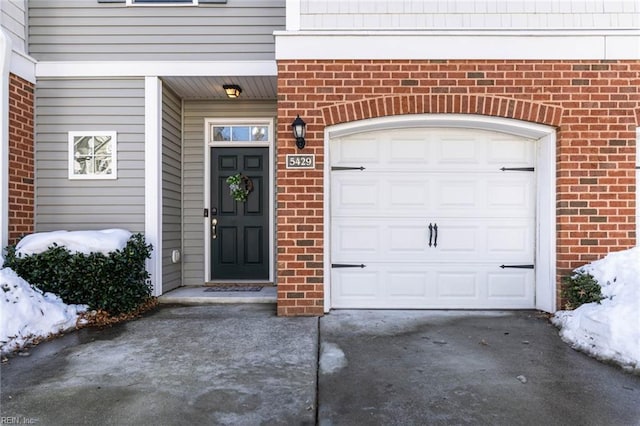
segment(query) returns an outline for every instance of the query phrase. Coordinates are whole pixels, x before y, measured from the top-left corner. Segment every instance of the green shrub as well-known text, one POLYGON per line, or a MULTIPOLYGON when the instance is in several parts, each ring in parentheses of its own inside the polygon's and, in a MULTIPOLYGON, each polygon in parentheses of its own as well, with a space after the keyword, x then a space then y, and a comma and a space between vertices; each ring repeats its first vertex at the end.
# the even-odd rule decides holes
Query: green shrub
POLYGON ((582 271, 578 271, 570 276, 564 277, 563 282, 562 296, 566 300, 565 307, 567 309, 574 309, 586 303, 599 302, 604 298, 601 293, 601 287, 592 275, 582 271))
POLYGON ((148 300, 151 294, 151 287, 149 277, 145 267, 145 260, 150 257, 152 246, 145 244, 144 237, 140 234, 135 234, 129 240, 124 248, 105 255, 100 253, 92 253, 87 255, 80 253, 71 253, 67 248, 54 245, 44 252, 26 256, 17 256, 15 246, 8 246, 4 266, 11 268, 24 279, 44 292, 51 292, 61 297, 66 304, 87 304, 90 309, 103 310, 113 315, 131 312, 148 300))

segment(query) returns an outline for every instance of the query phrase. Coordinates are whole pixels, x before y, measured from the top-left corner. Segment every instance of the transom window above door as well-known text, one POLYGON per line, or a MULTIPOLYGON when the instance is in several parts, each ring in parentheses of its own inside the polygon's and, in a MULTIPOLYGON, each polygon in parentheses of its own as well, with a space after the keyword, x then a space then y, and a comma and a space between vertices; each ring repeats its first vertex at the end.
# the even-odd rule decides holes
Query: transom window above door
POLYGON ((269 127, 266 125, 243 125, 212 125, 211 130, 211 142, 269 142, 269 127))

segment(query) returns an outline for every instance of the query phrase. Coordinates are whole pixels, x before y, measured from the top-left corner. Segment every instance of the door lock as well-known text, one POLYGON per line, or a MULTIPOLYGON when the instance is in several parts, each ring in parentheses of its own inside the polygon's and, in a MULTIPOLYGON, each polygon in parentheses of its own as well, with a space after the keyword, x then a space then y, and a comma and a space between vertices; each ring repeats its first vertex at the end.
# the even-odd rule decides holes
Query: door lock
POLYGON ((211 233, 212 239, 216 239, 217 237, 217 222, 218 222, 216 218, 213 218, 211 222, 211 233))

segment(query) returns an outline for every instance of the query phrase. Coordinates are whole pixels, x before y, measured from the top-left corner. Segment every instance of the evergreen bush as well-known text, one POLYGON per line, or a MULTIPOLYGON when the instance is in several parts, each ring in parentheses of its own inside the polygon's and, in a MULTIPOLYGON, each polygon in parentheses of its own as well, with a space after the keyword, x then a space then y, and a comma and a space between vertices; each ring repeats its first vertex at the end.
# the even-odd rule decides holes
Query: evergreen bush
POLYGON ((601 291, 601 287, 592 275, 583 271, 576 271, 573 275, 565 277, 563 280, 563 284, 562 295, 566 302, 564 307, 567 309, 575 309, 585 303, 597 302, 599 303, 603 298, 601 291))
POLYGON ((66 248, 55 244, 43 253, 28 255, 17 255, 15 245, 7 247, 4 266, 11 268, 26 281, 45 292, 51 292, 61 297, 66 304, 87 304, 90 309, 103 310, 113 315, 131 312, 147 301, 151 294, 150 277, 145 267, 145 261, 150 257, 152 246, 146 245, 143 234, 134 234, 123 249, 114 251, 106 255, 99 253, 84 254, 80 253, 72 253, 66 248))

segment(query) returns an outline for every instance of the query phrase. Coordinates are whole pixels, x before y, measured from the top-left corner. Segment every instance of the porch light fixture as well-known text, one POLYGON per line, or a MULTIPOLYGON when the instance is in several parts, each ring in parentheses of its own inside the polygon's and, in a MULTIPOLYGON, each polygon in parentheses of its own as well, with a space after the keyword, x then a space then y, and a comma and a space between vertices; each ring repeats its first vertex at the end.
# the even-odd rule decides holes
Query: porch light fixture
POLYGON ((296 118, 293 122, 292 125, 293 134, 296 139, 296 146, 300 149, 304 149, 306 142, 304 138, 306 134, 306 123, 301 119, 298 114, 296 118))
POLYGON ((228 98, 233 99, 238 98, 242 92, 242 90, 240 86, 236 85, 223 85, 223 88, 228 98))

